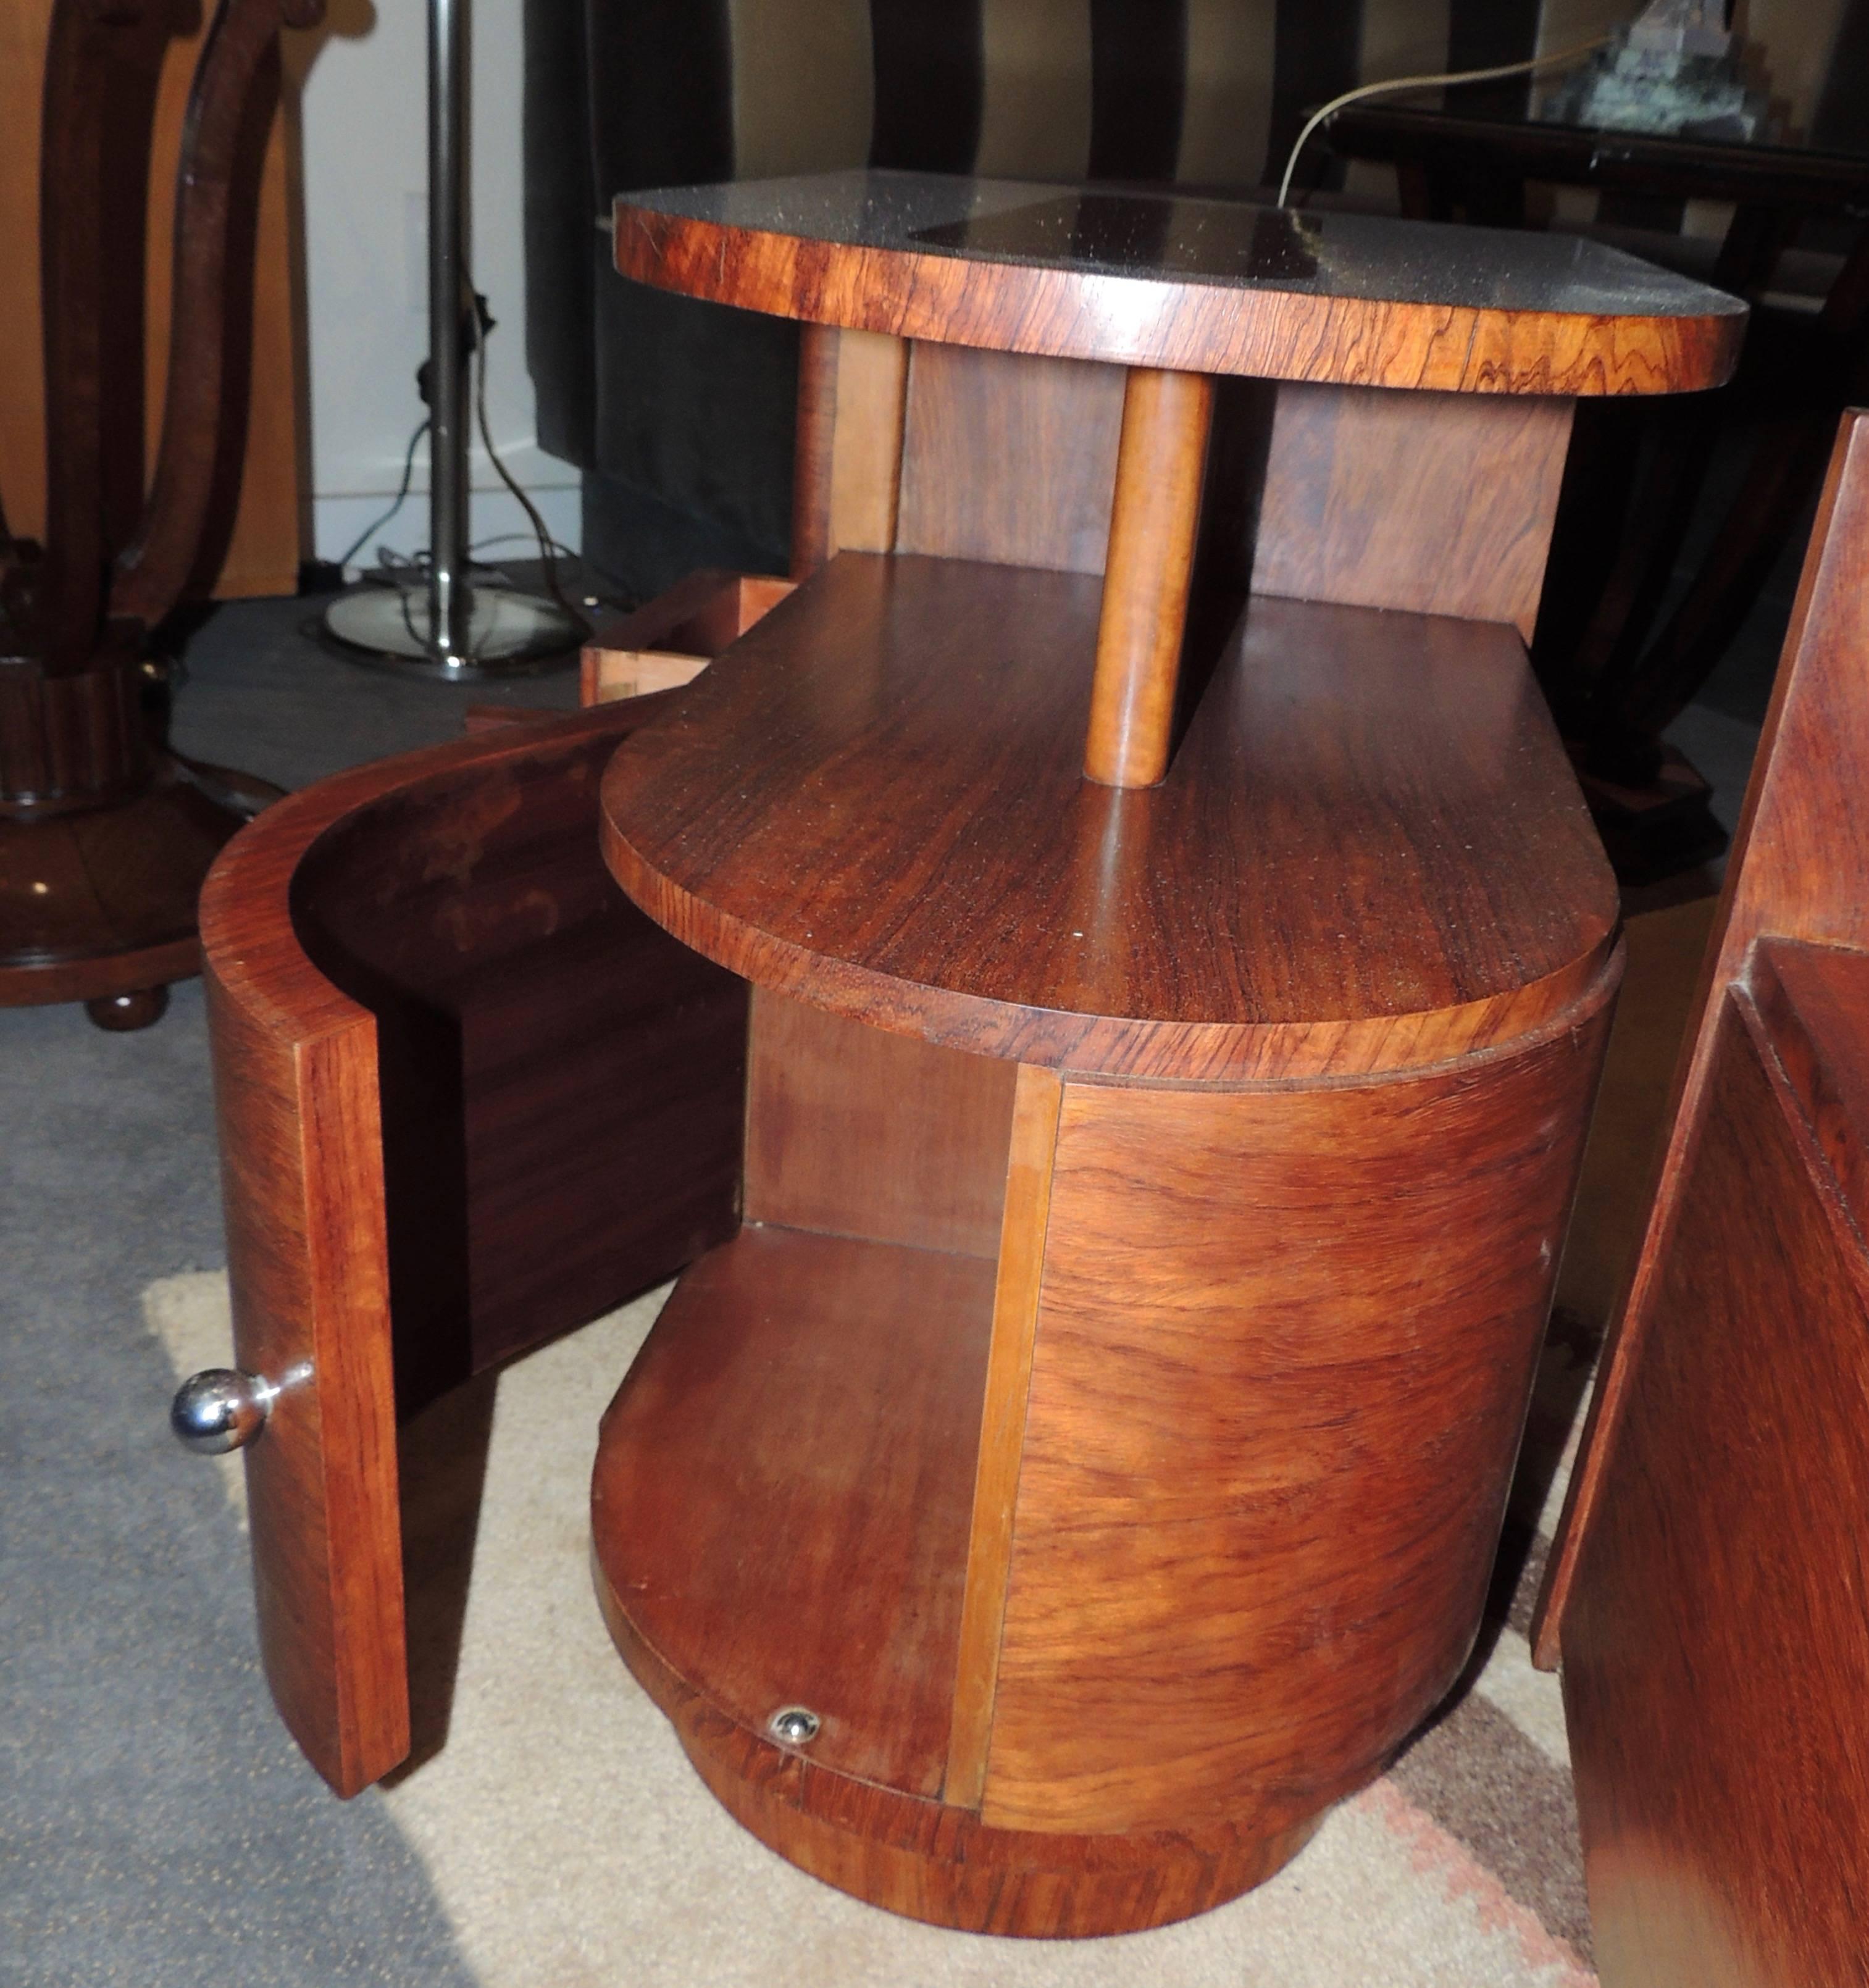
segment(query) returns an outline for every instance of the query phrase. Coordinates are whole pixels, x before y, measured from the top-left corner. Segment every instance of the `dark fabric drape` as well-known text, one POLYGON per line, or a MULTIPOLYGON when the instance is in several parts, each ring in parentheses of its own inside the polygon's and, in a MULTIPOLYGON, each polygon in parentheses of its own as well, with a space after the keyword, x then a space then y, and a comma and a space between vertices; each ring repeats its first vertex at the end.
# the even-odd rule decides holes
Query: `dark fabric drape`
MULTIPOLYGON (((1278 0, 1275 19, 1275 66, 1267 161, 1262 178, 1276 182, 1282 175, 1285 161, 1309 116, 1322 104, 1357 84, 1362 28, 1360 0, 1278 0)), ((1325 147, 1314 144, 1307 147, 1294 174, 1296 184, 1337 184, 1339 176, 1325 147)))
POLYGON ((1185 100, 1187 49, 1185 0, 1159 0, 1140 5, 1137 0, 1091 0, 1092 136, 1089 166, 1091 178, 1136 181, 1172 181, 1175 175, 1185 100))
POLYGON ((971 171, 979 144, 985 72, 980 0, 872 0, 870 12, 875 92, 870 161, 877 167, 958 173, 971 171))
MULTIPOLYGON (((652 592, 698 564, 782 570, 787 553, 797 333, 792 324, 693 302, 624 282, 610 268, 607 237, 590 228, 593 488, 586 488, 586 523, 593 556, 634 592, 652 592)), ((725 0, 590 0, 582 14, 595 215, 615 193, 644 186, 718 181, 734 172, 730 24, 725 0)), ((528 0, 532 8, 563 6, 566 0, 528 0)))

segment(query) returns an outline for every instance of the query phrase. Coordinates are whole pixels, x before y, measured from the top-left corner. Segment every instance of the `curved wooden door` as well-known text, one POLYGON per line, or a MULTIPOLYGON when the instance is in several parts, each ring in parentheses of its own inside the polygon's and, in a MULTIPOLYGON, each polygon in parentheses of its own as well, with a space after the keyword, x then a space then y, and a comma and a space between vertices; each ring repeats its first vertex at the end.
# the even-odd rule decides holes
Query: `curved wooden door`
POLYGON ((672 942, 628 904, 603 870, 596 843, 598 778, 613 745, 663 702, 651 697, 364 766, 281 802, 235 840, 208 881, 202 905, 238 1362, 281 1388, 264 1433, 246 1452, 262 1655, 279 1710, 309 1759, 340 1795, 353 1794, 398 1764, 410 1747, 397 1425, 440 1394, 663 1280, 736 1228, 746 1030, 744 986, 672 942))

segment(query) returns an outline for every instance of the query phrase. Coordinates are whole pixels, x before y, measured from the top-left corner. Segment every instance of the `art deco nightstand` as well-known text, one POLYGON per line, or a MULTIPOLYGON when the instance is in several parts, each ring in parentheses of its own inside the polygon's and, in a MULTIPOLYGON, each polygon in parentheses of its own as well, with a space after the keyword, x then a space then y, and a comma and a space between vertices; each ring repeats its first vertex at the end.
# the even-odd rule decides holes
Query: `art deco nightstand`
POLYGON ((345 1793, 387 1772, 407 1748, 394 1427, 443 1388, 688 1266, 597 1440, 593 1513, 597 1594, 620 1648, 725 1805, 784 1855, 860 1896, 942 1924, 1030 1934, 1108 1932, 1185 1916, 1263 1879, 1384 1761, 1455 1679, 1477 1626, 1621 965, 1616 891, 1526 661, 1576 396, 1704 388, 1730 368, 1743 313, 1724 296, 1578 242, 1029 185, 860 174, 631 197, 616 211, 617 264, 637 280, 804 320, 793 590, 688 688, 346 775, 275 808, 223 860, 206 901, 240 1362, 272 1398, 249 1466, 262 1635, 276 1696, 307 1753, 345 1793))

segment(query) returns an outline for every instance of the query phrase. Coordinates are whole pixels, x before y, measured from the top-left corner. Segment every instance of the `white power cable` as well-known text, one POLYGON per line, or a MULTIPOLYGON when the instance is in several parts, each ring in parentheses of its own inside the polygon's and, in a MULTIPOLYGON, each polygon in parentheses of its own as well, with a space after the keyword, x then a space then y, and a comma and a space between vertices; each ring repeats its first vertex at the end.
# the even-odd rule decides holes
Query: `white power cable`
POLYGON ((1499 79, 1570 63, 1607 45, 1614 36, 1605 34, 1567 51, 1501 66, 1472 70, 1408 76, 1360 86, 1330 100, 1311 116, 1302 129, 1289 154, 1280 184, 1276 205, 1285 207, 1295 168, 1305 144, 1319 126, 1352 102, 1376 95, 1419 88, 1499 79))

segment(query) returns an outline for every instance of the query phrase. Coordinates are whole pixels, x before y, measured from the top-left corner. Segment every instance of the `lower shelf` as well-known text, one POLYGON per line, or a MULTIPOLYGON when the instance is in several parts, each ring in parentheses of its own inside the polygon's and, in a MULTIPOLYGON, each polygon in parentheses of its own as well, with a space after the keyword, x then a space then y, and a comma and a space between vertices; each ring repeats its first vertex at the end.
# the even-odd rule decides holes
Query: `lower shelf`
POLYGON ((754 1733, 779 1709, 802 1705, 821 1720, 809 1756, 825 1767, 921 1798, 939 1798, 945 1769, 995 1273, 992 1259, 775 1228, 749 1227, 685 1274, 604 1420, 593 1487, 593 1547, 598 1567, 637 1636, 691 1687, 754 1733))

